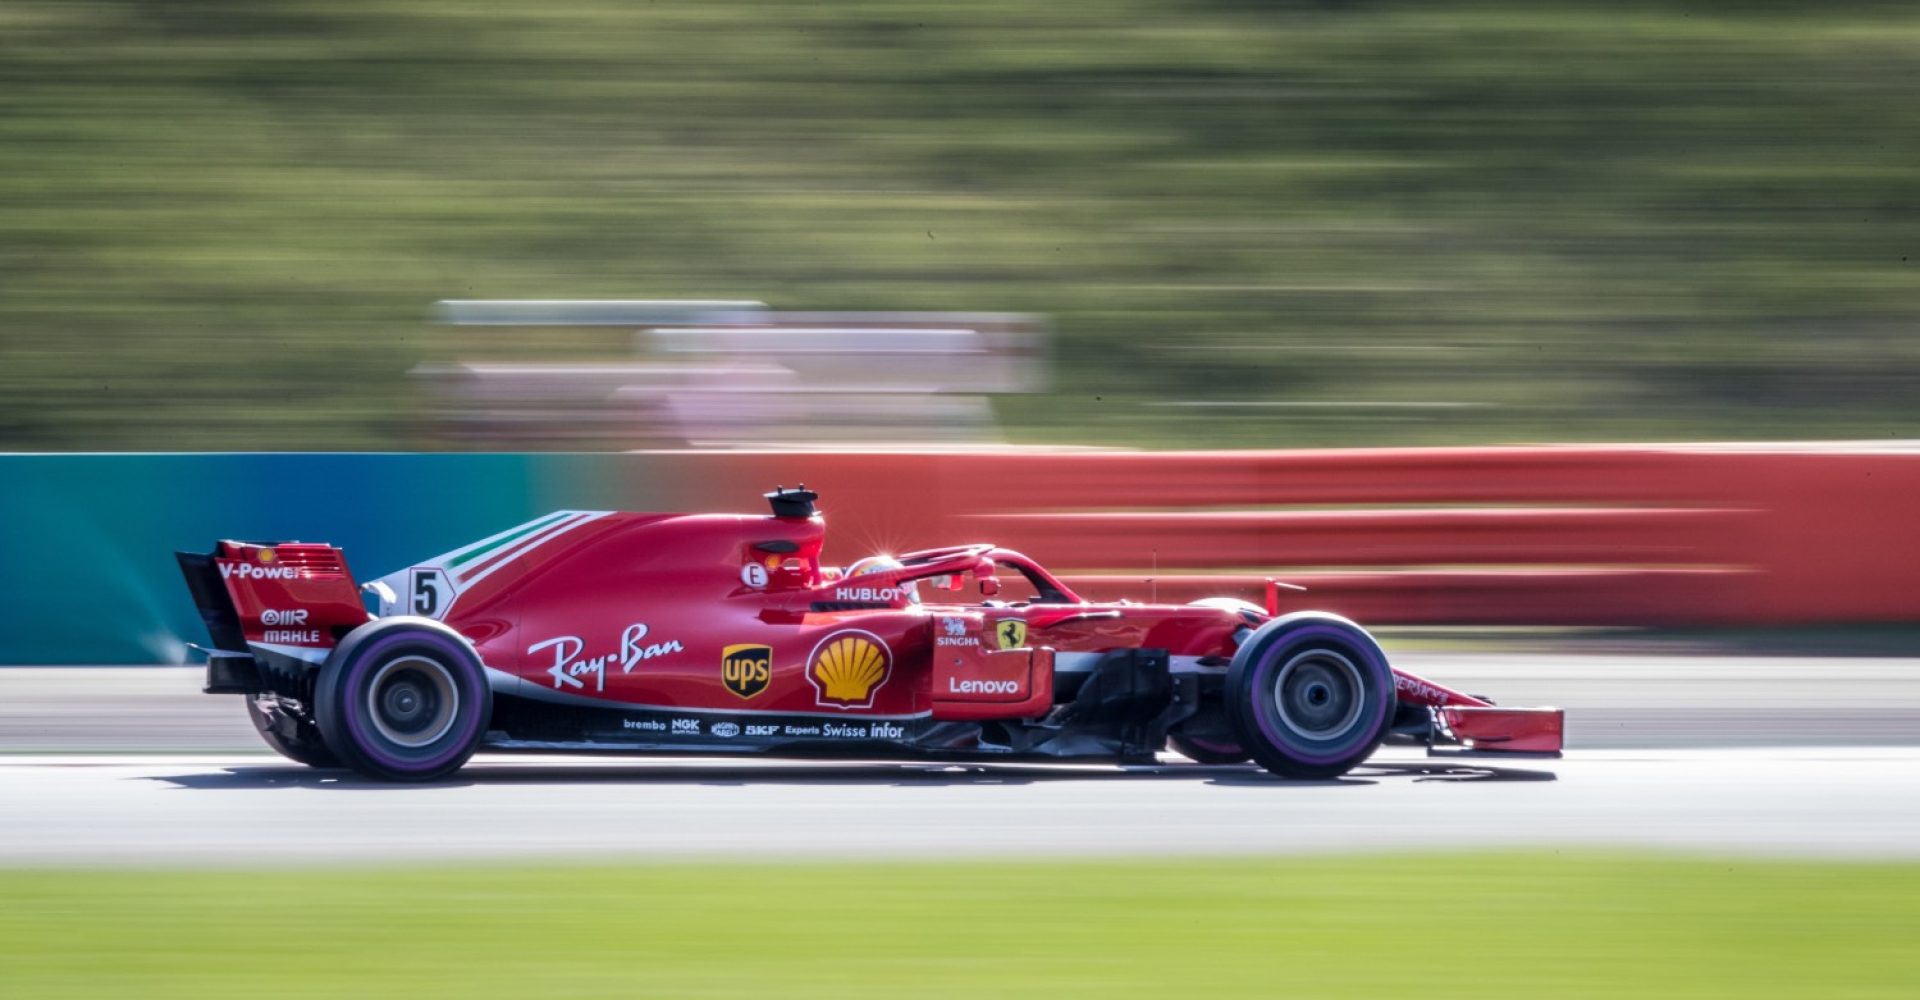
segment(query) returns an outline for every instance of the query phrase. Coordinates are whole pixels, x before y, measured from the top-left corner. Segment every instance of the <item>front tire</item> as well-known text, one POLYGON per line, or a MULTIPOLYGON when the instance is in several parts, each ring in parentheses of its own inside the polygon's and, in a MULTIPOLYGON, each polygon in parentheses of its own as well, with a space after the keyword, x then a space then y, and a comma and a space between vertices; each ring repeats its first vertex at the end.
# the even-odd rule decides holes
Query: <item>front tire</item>
POLYGON ((322 668, 315 689, 315 716, 323 741, 349 765, 367 776, 393 781, 429 781, 457 771, 476 750, 491 714, 491 694, 481 661, 464 638, 440 623, 419 618, 386 618, 359 627, 338 645, 322 668))
POLYGON ((1393 674, 1381 649, 1361 627, 1334 615, 1305 613, 1285 616, 1266 623, 1245 642, 1235 656, 1227 678, 1225 698, 1236 738, 1260 765, 1280 776, 1299 779, 1337 778, 1369 757, 1380 745, 1392 721, 1396 702, 1393 674))

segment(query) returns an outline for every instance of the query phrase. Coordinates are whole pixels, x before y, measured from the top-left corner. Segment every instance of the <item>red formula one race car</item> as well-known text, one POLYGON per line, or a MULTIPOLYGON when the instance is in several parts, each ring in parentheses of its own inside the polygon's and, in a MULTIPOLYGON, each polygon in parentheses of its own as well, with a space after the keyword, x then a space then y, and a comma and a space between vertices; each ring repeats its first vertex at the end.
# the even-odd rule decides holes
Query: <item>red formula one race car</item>
POLYGON ((805 488, 768 493, 772 516, 556 512, 359 587, 339 549, 325 544, 221 542, 212 554, 178 553, 179 563, 210 632, 207 692, 240 694, 265 741, 288 758, 316 766, 347 765, 376 778, 426 781, 455 771, 477 750, 1003 759, 1029 757, 1147 761, 1166 746, 1205 764, 1251 760, 1287 778, 1329 778, 1356 766, 1391 735, 1480 751, 1555 754, 1562 746, 1559 710, 1503 708, 1392 669, 1374 638, 1344 617, 1311 611, 1282 612, 1273 586, 1265 607, 1227 597, 1180 605, 1086 602, 1029 557, 985 543, 864 559, 844 569, 820 564, 825 525, 805 488))

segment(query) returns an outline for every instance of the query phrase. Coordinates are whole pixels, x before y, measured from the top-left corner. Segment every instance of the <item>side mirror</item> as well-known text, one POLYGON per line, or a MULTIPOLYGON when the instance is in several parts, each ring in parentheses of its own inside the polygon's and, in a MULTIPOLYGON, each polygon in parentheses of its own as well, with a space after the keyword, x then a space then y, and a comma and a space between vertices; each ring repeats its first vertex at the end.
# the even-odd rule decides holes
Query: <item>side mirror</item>
POLYGON ((1000 584, 998 579, 993 577, 985 577, 978 580, 979 590, 982 596, 990 598, 1000 593, 1000 584))

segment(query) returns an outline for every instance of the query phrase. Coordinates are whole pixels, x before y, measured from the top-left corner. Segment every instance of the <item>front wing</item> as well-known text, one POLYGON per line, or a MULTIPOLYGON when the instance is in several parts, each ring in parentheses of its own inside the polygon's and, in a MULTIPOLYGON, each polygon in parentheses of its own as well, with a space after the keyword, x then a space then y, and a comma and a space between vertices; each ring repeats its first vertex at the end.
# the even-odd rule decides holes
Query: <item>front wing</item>
POLYGON ((1432 720, 1427 742, 1431 753, 1436 747, 1457 747, 1469 751, 1559 757, 1564 745, 1564 711, 1556 708, 1519 708, 1467 706, 1442 706, 1430 708, 1432 720))
POLYGON ((1413 737, 1426 745, 1430 753, 1465 752, 1558 757, 1564 746, 1564 711, 1556 707, 1498 707, 1485 698, 1467 694, 1396 669, 1396 693, 1404 713, 1408 710, 1425 710, 1425 725, 1395 725, 1396 734, 1413 737))

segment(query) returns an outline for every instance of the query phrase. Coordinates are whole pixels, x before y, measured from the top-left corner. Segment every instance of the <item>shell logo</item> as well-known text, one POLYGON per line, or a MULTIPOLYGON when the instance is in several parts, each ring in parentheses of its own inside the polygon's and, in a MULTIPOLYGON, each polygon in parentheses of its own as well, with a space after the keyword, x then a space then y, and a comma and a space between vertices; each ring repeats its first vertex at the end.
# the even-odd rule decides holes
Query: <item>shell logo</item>
POLYGON ((861 630, 843 630, 829 635, 815 647, 808 660, 807 677, 817 691, 816 703, 825 706, 846 709, 871 707, 876 693, 889 679, 893 662, 891 652, 884 641, 872 633, 861 630))
POLYGON ((257 553, 257 560, 262 564, 274 562, 277 557, 275 551, 271 548, 260 548, 257 553))

